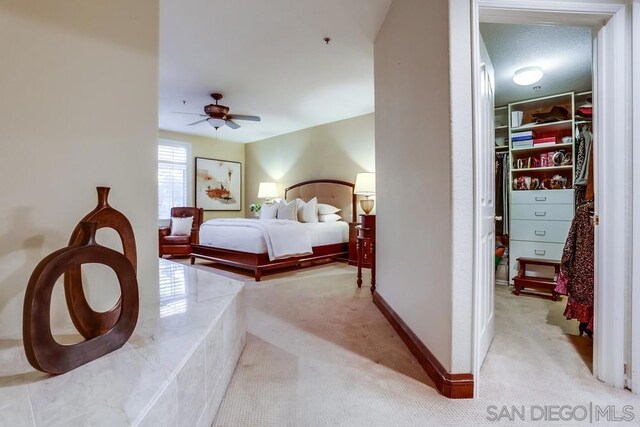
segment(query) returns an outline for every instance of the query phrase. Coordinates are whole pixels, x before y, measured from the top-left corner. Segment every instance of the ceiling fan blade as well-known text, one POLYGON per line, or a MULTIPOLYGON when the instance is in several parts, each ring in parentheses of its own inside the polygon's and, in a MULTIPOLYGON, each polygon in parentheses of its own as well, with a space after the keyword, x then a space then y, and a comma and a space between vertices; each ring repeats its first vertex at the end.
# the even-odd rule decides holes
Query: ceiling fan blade
POLYGON ((176 111, 170 113, 177 114, 182 114, 193 115, 197 115, 203 117, 208 117, 207 115, 199 113, 183 112, 174 112, 176 111))
POLYGON ((199 120, 191 123, 186 126, 190 126, 195 125, 206 121, 210 118, 204 118, 206 119, 199 120))
POLYGON ((241 126, 231 120, 227 119, 225 122, 227 126, 228 126, 233 129, 237 129, 241 126))
POLYGON ((232 114, 234 115, 228 115, 227 117, 231 119, 240 120, 253 121, 260 122, 261 120, 262 119, 258 116, 242 115, 232 114))

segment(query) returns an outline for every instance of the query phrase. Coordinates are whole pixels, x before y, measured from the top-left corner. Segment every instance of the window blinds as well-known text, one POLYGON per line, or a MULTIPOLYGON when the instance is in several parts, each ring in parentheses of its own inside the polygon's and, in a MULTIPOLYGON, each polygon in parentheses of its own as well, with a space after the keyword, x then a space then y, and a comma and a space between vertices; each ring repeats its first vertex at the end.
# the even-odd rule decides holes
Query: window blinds
POLYGON ((170 208, 178 206, 187 206, 187 172, 188 146, 183 144, 161 142, 158 146, 158 219, 170 219, 170 208))

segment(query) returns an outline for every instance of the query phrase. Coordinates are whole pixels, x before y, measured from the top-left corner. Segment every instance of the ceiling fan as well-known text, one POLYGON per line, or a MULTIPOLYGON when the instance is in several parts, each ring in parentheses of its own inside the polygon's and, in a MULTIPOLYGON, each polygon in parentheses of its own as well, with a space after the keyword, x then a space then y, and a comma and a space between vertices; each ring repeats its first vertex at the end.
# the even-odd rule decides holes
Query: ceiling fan
POLYGON ((223 95, 219 93, 212 93, 211 97, 215 100, 215 104, 209 104, 204 107, 204 114, 189 113, 183 112, 179 112, 179 114, 187 114, 198 115, 205 118, 188 124, 187 126, 192 126, 201 123, 206 122, 216 129, 216 130, 225 125, 233 129, 237 129, 241 126, 233 120, 243 120, 260 122, 261 118, 258 116, 243 115, 235 114, 229 114, 229 107, 217 103, 223 98, 223 95))

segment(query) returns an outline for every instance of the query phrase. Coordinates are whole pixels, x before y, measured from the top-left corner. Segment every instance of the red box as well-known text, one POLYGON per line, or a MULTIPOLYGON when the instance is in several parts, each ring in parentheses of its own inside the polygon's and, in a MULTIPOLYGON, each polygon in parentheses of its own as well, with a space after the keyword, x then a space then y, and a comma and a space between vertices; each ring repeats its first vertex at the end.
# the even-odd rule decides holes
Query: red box
POLYGON ((556 137, 544 137, 546 138, 542 138, 534 139, 533 142, 534 145, 550 143, 556 144, 556 137))

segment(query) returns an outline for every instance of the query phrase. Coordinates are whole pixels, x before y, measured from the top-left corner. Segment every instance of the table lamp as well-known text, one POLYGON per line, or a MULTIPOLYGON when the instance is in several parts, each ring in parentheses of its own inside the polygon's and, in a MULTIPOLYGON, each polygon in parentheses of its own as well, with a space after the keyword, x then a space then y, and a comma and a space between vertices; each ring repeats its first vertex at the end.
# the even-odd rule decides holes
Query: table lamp
POLYGON ((374 200, 369 197, 375 194, 375 173, 370 173, 358 173, 356 179, 355 183, 354 194, 366 196, 360 200, 360 205, 363 211, 368 215, 374 207, 374 200))
POLYGON ((277 188, 276 183, 272 182, 261 182, 259 185, 258 198, 266 199, 265 204, 269 205, 273 203, 272 199, 278 196, 277 188))

